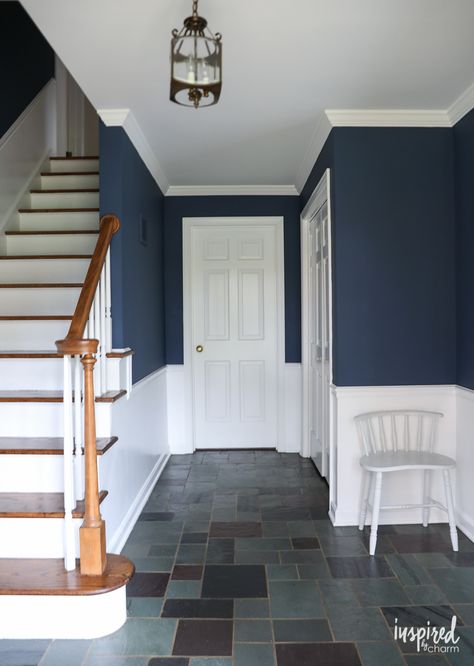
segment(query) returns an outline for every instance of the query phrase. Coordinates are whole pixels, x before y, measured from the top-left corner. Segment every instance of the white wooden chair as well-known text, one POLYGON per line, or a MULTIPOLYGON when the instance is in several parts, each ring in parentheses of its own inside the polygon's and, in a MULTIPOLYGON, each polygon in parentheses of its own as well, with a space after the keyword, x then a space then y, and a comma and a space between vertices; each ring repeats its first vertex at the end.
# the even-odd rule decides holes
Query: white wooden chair
POLYGON ((364 453, 360 460, 360 464, 363 469, 363 477, 359 529, 363 530, 365 523, 371 494, 373 497, 371 512, 370 554, 375 555, 380 510, 393 509, 422 508, 422 523, 425 528, 428 524, 430 507, 437 507, 447 512, 453 550, 458 552, 458 540, 456 528, 450 472, 456 465, 454 459, 433 452, 437 441, 439 419, 444 415, 436 412, 409 410, 407 411, 384 411, 367 413, 356 416, 355 421, 364 453), (382 474, 416 469, 423 470, 422 503, 391 506, 381 506, 382 474), (440 470, 443 474, 446 502, 446 506, 429 497, 432 470, 440 470))

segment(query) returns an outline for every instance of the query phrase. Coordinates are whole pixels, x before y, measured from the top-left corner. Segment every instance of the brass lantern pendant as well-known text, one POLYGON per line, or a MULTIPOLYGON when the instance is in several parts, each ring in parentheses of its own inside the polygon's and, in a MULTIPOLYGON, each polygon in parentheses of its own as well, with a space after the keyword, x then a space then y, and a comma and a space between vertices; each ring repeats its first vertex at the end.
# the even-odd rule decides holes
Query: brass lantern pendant
POLYGON ((176 29, 172 31, 171 52, 171 73, 170 100, 181 105, 197 108, 216 104, 219 100, 222 84, 222 45, 220 33, 213 34, 208 27, 206 19, 198 15, 198 0, 193 0, 193 15, 185 19, 183 27, 180 31, 176 29))

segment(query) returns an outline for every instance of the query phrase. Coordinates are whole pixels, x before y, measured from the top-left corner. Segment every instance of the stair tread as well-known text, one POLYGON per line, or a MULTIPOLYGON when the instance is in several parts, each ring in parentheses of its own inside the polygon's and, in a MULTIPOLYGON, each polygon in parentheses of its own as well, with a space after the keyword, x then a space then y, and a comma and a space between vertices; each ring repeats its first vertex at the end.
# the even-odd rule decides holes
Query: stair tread
POLYGON ((10 230, 5 232, 5 235, 19 236, 28 235, 28 236, 35 235, 86 235, 99 234, 99 229, 75 230, 63 230, 42 230, 24 231, 10 230))
POLYGON ((41 194, 74 193, 98 193, 100 189, 96 188, 74 188, 69 189, 36 189, 30 190, 30 193, 35 194, 41 194))
MULTIPOLYGON (((62 437, 0 437, 0 455, 63 455, 64 441, 62 437)), ((97 438, 96 445, 97 455, 102 455, 107 451, 118 441, 118 437, 113 436, 111 437, 97 438)))
MULTIPOLYGON (((64 492, 36 493, 22 493, 0 493, 0 518, 64 518, 64 492)), ((84 515, 84 499, 77 502, 73 512, 73 517, 81 519, 84 515)), ((99 502, 101 503, 109 492, 104 490, 99 492, 99 502)))
POLYGON ((0 283, 0 289, 10 289, 33 288, 81 288, 83 285, 83 283, 46 283, 36 282, 34 283, 0 283))
POLYGON ((80 596, 100 594, 120 588, 130 580, 134 573, 135 567, 129 559, 120 555, 107 554, 107 566, 104 574, 97 576, 81 575, 78 567, 73 571, 65 572, 63 559, 14 559, 8 558, 0 559, 0 595, 57 595, 80 596))
POLYGON ((30 208, 26 209, 19 209, 19 213, 23 214, 34 213, 69 213, 73 212, 77 213, 86 212, 95 212, 99 213, 100 209, 98 208, 48 208, 44 209, 36 208, 30 208))
POLYGON ((72 320, 72 315, 0 315, 0 321, 57 321, 72 320))
POLYGON ((32 358, 30 359, 39 358, 63 358, 63 354, 60 353, 54 350, 0 350, 0 358, 32 358))
POLYGON ((64 160, 98 160, 100 156, 51 156, 49 159, 52 161, 64 160))
MULTIPOLYGON (((35 402, 58 403, 63 402, 63 391, 55 390, 0 390, 0 402, 35 402)), ((115 402, 126 394, 126 390, 112 390, 106 392, 95 398, 95 402, 100 402, 111 403, 115 402)))
POLYGON ((28 260, 32 259, 36 260, 63 259, 91 259, 93 255, 87 254, 72 254, 68 255, 0 255, 0 260, 28 260))
POLYGON ((46 177, 53 176, 51 177, 64 176, 100 176, 99 171, 89 171, 57 172, 47 171, 40 174, 42 177, 46 177))

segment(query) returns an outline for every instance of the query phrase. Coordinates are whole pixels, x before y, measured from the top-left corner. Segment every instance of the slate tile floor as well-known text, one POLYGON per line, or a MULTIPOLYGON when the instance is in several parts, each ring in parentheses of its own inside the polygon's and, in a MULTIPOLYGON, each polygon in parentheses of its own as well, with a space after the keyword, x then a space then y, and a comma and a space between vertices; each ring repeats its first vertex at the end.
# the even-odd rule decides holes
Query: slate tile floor
POLYGON ((136 562, 137 574, 128 588, 128 622, 114 635, 92 641, 0 641, 0 666, 238 666, 474 666, 474 544, 460 534, 460 553, 452 554, 447 525, 433 525, 425 529, 417 525, 381 526, 376 558, 368 555, 368 532, 360 533, 356 527, 334 528, 327 517, 327 488, 310 462, 293 453, 257 452, 199 452, 191 456, 172 456, 123 551, 136 562), (453 614, 458 618, 459 653, 446 654, 417 654, 413 644, 397 644, 392 637, 396 617, 401 626, 449 625, 453 614))

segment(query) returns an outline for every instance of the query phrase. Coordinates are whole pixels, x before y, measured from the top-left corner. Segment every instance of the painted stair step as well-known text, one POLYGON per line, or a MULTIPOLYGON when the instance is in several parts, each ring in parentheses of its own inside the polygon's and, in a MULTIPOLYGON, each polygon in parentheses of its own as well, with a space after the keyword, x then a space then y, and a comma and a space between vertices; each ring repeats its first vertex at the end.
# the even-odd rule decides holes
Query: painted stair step
POLYGON ((7 255, 0 257, 0 282, 32 283, 37 282, 53 282, 58 283, 65 282, 70 283, 74 282, 83 283, 89 266, 91 257, 58 256, 46 257, 42 256, 22 257, 11 257, 7 255))
MULTIPOLYGON (((55 390, 46 390, 44 391, 23 389, 25 390, 12 391, 4 390, 0 391, 0 403, 24 403, 28 402, 51 403, 63 403, 63 392, 55 390)), ((106 392, 95 398, 96 403, 114 403, 127 394, 126 390, 112 390, 106 392)))
POLYGON ((101 576, 82 576, 77 567, 75 571, 65 572, 63 559, 0 559, 0 595, 65 595, 70 596, 99 595, 119 588, 127 584, 134 574, 135 568, 132 562, 128 558, 119 555, 107 554, 107 568, 101 576))
MULTIPOLYGON (((50 493, 0 493, 0 518, 64 518, 64 494, 59 492, 54 492, 50 493)), ((84 501, 81 500, 76 503, 73 513, 73 518, 83 518, 84 514, 84 501)), ((109 491, 102 490, 99 494, 99 499, 100 503, 104 500, 109 491)))
POLYGON ((46 255, 69 254, 93 254, 97 241, 98 235, 98 231, 92 230, 76 230, 72 231, 64 230, 56 231, 39 231, 33 232, 11 231, 6 232, 7 255, 46 255))
POLYGON ((99 206, 99 190, 95 189, 91 190, 75 190, 71 191, 53 190, 49 191, 43 190, 30 190, 30 204, 32 209, 44 209, 48 208, 53 209, 76 208, 91 208, 99 206))
POLYGON ((61 317, 57 316, 51 317, 40 316, 32 317, 22 317, 18 316, 8 317, 0 317, 0 343, 3 351, 23 349, 36 350, 49 349, 56 340, 64 338, 69 328, 72 317, 70 315, 61 317))
POLYGON ((95 172, 99 171, 99 158, 96 156, 89 156, 91 157, 72 158, 54 157, 50 158, 49 163, 50 172, 54 173, 89 172, 95 172))
POLYGON ((77 303, 82 289, 82 284, 78 283, 62 284, 38 284, 0 284, 0 315, 18 315, 23 316, 32 315, 60 315, 65 312, 74 312, 77 303))
POLYGON ((43 172, 41 175, 41 189, 47 190, 54 189, 95 189, 99 188, 99 172, 69 172, 59 173, 43 172))
MULTIPOLYGON (((64 445, 64 440, 60 437, 0 437, 0 455, 63 455, 64 445)), ((105 438, 97 438, 96 443, 97 456, 104 455, 118 440, 117 436, 105 438)))
POLYGON ((97 231, 99 228, 99 213, 97 209, 91 211, 83 210, 76 210, 54 211, 44 212, 38 209, 22 209, 19 215, 19 231, 31 231, 44 230, 48 231, 75 230, 93 230, 97 231))

